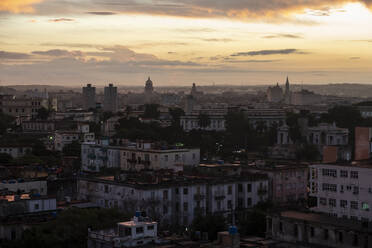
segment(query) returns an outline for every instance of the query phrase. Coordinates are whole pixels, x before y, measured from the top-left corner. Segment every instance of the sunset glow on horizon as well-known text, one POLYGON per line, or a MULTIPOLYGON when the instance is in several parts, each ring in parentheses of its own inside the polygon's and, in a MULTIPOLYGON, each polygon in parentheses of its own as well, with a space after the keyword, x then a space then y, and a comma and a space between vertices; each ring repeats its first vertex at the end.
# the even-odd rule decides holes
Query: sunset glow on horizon
POLYGON ((151 75, 156 85, 189 85, 193 82, 203 85, 212 83, 241 85, 270 84, 283 81, 288 74, 293 82, 314 83, 372 83, 372 20, 371 1, 345 1, 315 0, 305 5, 297 0, 237 0, 225 1, 219 0, 181 1, 107 0, 43 0, 0 0, 0 85, 23 84, 46 84, 79 86, 88 82, 99 85, 111 82, 121 85, 142 85, 147 76, 151 75))

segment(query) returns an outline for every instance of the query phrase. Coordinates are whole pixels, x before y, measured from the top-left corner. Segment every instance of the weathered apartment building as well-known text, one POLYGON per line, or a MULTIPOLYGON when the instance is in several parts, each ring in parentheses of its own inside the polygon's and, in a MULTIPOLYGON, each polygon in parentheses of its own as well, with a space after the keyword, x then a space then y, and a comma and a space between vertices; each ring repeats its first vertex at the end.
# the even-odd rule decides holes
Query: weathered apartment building
POLYGON ((102 168, 121 168, 122 170, 133 171, 138 171, 144 169, 150 169, 154 170, 165 169, 172 169, 176 171, 182 171, 184 165, 198 165, 200 161, 200 149, 182 148, 163 146, 155 146, 151 143, 146 143, 138 142, 125 145, 126 146, 110 146, 106 144, 101 144, 83 143, 81 154, 83 170, 90 171, 98 171, 102 168))
POLYGON ((137 210, 145 211, 153 218, 160 221, 163 225, 170 224, 178 224, 186 226, 190 225, 194 218, 199 215, 204 215, 208 213, 229 213, 233 210, 250 208, 254 206, 258 203, 268 199, 268 181, 266 176, 257 174, 243 177, 217 178, 193 178, 187 177, 169 178, 165 180, 160 177, 156 177, 152 182, 144 182, 145 174, 140 177, 133 180, 115 180, 113 177, 109 178, 80 178, 78 181, 78 195, 80 200, 88 200, 104 208, 118 208, 128 212, 133 212, 137 210))

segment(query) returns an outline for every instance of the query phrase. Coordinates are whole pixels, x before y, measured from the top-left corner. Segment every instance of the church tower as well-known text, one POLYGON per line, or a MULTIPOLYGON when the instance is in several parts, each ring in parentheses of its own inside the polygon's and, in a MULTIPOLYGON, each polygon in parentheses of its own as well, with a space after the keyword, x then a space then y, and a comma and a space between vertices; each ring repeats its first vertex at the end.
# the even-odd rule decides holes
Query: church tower
POLYGON ((289 80, 287 75, 285 87, 284 99, 286 104, 291 104, 291 98, 290 85, 289 80))

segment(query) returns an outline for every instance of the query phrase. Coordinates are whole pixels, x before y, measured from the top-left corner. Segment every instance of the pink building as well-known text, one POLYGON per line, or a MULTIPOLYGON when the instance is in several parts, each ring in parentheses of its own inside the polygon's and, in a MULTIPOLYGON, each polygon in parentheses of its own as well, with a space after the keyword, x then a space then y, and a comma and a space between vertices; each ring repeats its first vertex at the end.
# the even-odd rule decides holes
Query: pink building
POLYGON ((292 203, 305 200, 307 199, 308 189, 308 165, 303 163, 299 164, 286 164, 278 163, 274 164, 260 163, 261 164, 256 163, 246 168, 250 172, 258 172, 262 174, 266 174, 269 179, 269 198, 273 203, 282 204, 292 203))

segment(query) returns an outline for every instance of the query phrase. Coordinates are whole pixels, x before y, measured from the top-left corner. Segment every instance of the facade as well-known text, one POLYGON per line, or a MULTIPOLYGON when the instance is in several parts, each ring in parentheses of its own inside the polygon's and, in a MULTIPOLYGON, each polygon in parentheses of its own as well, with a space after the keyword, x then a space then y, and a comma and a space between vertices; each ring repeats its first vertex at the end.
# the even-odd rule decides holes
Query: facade
POLYGON ((283 99, 283 91, 281 87, 280 87, 278 83, 276 84, 278 85, 271 87, 268 88, 266 94, 267 92, 267 100, 270 102, 278 103, 282 101, 283 99))
POLYGON ((30 118, 37 115, 39 109, 44 107, 44 108, 48 109, 48 100, 43 98, 35 97, 29 97, 25 96, 21 97, 17 97, 10 95, 0 95, 0 105, 1 111, 5 114, 12 116, 21 118, 22 120, 30 118))
POLYGON ((313 197, 317 204, 312 209, 313 211, 325 213, 339 218, 352 219, 366 221, 372 221, 372 215, 370 209, 372 205, 372 184, 371 180, 372 176, 372 166, 368 163, 360 163, 354 162, 351 164, 315 164, 310 166, 310 196, 313 197))
POLYGON ((31 152, 32 151, 32 147, 30 146, 24 146, 18 145, 20 146, 6 145, 0 145, 0 153, 5 153, 9 155, 13 158, 17 158, 22 157, 31 152))
POLYGON ((103 107, 104 111, 109 112, 113 112, 113 113, 117 112, 118 108, 118 105, 117 100, 118 102, 117 95, 117 87, 114 87, 113 84, 109 84, 109 86, 104 88, 104 100, 103 107))
POLYGON ((157 222, 152 221, 148 218, 143 217, 139 216, 135 216, 131 221, 117 223, 117 228, 115 229, 102 230, 96 231, 88 230, 88 248, 94 248, 98 247, 107 248, 114 248, 141 247, 148 244, 153 244, 154 246, 157 239, 157 222))
POLYGON ((93 112, 90 112, 78 110, 77 111, 59 112, 54 113, 53 115, 53 119, 56 120, 63 120, 68 118, 73 120, 75 121, 79 121, 83 122, 86 121, 88 122, 93 121, 95 120, 95 116, 93 112))
MULTIPOLYGON (((322 123, 315 127, 306 127, 301 134, 305 136, 309 144, 325 146, 344 146, 348 145, 348 137, 349 133, 348 129, 344 128, 339 128, 332 124, 322 123)), ((278 130, 277 139, 277 143, 281 145, 294 144, 289 135, 289 127, 286 125, 282 125, 278 130)))
POLYGON ((82 88, 83 100, 83 108, 84 110, 95 109, 96 107, 96 88, 91 85, 92 84, 87 84, 87 86, 82 88))
POLYGON ((32 225, 39 224, 46 221, 53 219, 54 214, 57 210, 56 198, 44 197, 31 197, 27 195, 13 195, 13 197, 7 196, 7 199, 0 195, 0 240, 16 240, 21 238, 24 230, 29 229, 32 225))
POLYGON ((372 246, 372 230, 370 226, 366 226, 352 220, 340 219, 323 214, 292 211, 286 211, 278 213, 273 213, 268 216, 266 222, 266 238, 271 238, 285 243, 278 243, 275 247, 287 248, 290 247, 305 248, 318 247, 341 248, 359 247, 360 248, 368 248, 372 246))
POLYGON ((366 127, 356 127, 355 130, 355 141, 354 148, 355 146, 354 159, 357 160, 366 160, 370 158, 371 158, 372 148, 372 128, 366 127))
POLYGON ((196 130, 217 131, 224 131, 226 130, 225 123, 225 116, 223 115, 218 115, 208 114, 207 116, 209 120, 209 125, 204 126, 200 126, 200 115, 198 114, 188 114, 190 115, 181 116, 180 119, 180 124, 183 129, 187 132, 192 130, 196 130))
POLYGON ((13 192, 18 192, 34 194, 47 195, 47 181, 45 180, 19 180, 12 179, 14 180, 2 180, 0 183, 0 190, 7 190, 13 192))
POLYGON ((308 105, 317 104, 321 102, 322 100, 322 96, 310 91, 304 89, 302 90, 297 92, 293 92, 291 98, 291 103, 294 105, 308 105))
POLYGON ((120 146, 111 146, 86 143, 82 145, 82 169, 89 171, 98 171, 102 168, 120 168, 126 171, 138 171, 144 169, 151 169, 155 170, 164 169, 171 169, 177 171, 182 171, 184 165, 198 165, 200 161, 200 149, 184 149, 161 147, 155 147, 148 143, 144 144, 138 143, 134 143, 134 145, 120 146))
POLYGON ((288 164, 266 165, 262 165, 256 164, 255 166, 251 166, 246 169, 248 172, 266 174, 269 179, 269 197, 272 202, 279 204, 291 204, 303 201, 307 199, 308 188, 308 165, 304 164, 288 164))
POLYGON ((31 120, 29 121, 23 121, 21 124, 23 132, 37 132, 44 133, 51 132, 55 131, 56 125, 57 124, 53 121, 47 121, 35 120, 31 120))
POLYGON ((78 191, 79 199, 84 200, 88 200, 104 208, 112 208, 114 207, 128 211, 132 211, 139 210, 146 211, 149 216, 158 220, 164 225, 177 224, 186 226, 190 225, 195 217, 199 215, 204 215, 208 213, 229 213, 234 209, 244 209, 254 207, 257 203, 268 200, 267 188, 268 184, 267 178, 261 175, 255 175, 237 178, 203 179, 182 178, 176 179, 175 178, 166 180, 161 177, 157 177, 151 182, 142 182, 147 175, 143 174, 142 179, 138 178, 133 180, 129 180, 127 175, 125 181, 116 180, 107 178, 80 178, 78 181, 78 191))
POLYGON ((266 127, 270 127, 274 125, 276 125, 280 126, 284 124, 286 120, 286 112, 282 109, 273 109, 269 108, 261 109, 248 109, 248 108, 242 110, 249 122, 253 127, 257 127, 261 124, 266 127))
POLYGON ((53 136, 54 146, 54 150, 61 151, 62 151, 65 146, 75 141, 82 142, 94 142, 95 138, 95 134, 93 132, 89 132, 89 124, 84 124, 78 123, 78 128, 75 130, 58 130, 54 132, 54 138, 53 136))

